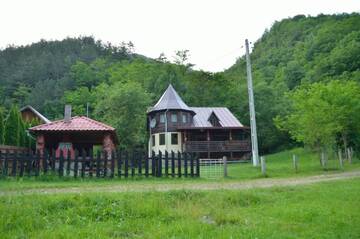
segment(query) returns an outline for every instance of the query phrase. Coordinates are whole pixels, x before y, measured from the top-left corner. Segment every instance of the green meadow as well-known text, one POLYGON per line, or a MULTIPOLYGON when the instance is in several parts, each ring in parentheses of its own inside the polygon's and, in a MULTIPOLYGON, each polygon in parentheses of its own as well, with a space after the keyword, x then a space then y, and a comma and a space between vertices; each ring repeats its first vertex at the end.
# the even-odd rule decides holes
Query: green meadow
POLYGON ((263 176, 259 168, 254 168, 251 163, 229 164, 229 178, 209 179, 205 177, 194 179, 141 178, 127 179, 84 179, 60 178, 54 175, 26 178, 4 178, 0 180, 0 191, 4 193, 0 198, 0 228, 1 238, 360 238, 360 210, 357 202, 360 197, 360 179, 349 179, 298 186, 275 187, 264 189, 197 191, 195 190, 177 190, 162 192, 157 191, 139 192, 100 192, 81 192, 81 188, 101 186, 124 185, 129 187, 133 185, 176 184, 187 184, 225 182, 244 182, 266 177, 270 179, 293 178, 302 178, 307 176, 339 173, 359 170, 360 164, 358 159, 354 159, 352 164, 345 162, 342 170, 339 165, 339 161, 334 157, 329 160, 326 168, 321 168, 318 156, 308 151, 300 148, 266 156, 267 168, 267 175, 263 176), (42 188, 71 188, 79 188, 80 193, 38 194, 34 191, 26 195, 21 191, 42 188), (293 169, 292 156, 294 152, 299 158, 299 168, 297 172, 293 169))
POLYGON ((360 212, 358 202, 360 195, 360 179, 348 180, 315 184, 304 186, 249 190, 190 191, 115 193, 100 193, 41 195, 10 195, 0 197, 0 226, 1 238, 181 238, 360 238, 360 212))

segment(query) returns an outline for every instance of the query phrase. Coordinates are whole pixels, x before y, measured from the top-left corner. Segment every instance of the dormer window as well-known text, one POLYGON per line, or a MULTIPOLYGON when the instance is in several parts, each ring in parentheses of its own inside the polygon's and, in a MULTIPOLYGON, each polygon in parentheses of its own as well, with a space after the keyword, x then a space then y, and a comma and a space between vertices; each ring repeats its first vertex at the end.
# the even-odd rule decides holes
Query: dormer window
POLYGON ((214 112, 212 112, 208 119, 208 120, 211 124, 212 126, 217 127, 221 127, 221 126, 220 122, 218 118, 214 112))

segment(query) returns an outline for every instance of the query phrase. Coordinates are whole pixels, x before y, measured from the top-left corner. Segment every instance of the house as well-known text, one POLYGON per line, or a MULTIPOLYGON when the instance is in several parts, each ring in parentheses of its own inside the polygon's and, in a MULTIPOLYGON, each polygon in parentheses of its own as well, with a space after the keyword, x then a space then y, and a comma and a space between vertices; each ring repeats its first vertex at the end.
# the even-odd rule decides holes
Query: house
POLYGON ((64 119, 32 127, 29 130, 32 134, 36 136, 36 150, 43 154, 45 150, 51 153, 55 153, 58 158, 62 154, 66 157, 69 153, 72 159, 75 154, 76 149, 80 154, 84 152, 89 155, 95 145, 102 145, 102 149, 109 154, 115 149, 117 142, 117 138, 115 128, 84 116, 79 116, 71 117, 71 107, 66 105, 64 119))
POLYGON ((249 159, 251 151, 251 145, 249 137, 250 132, 249 127, 243 126, 227 107, 188 107, 175 90, 171 84, 169 86, 155 105, 148 110, 147 115, 147 122, 149 134, 149 155, 152 151, 157 152, 161 151, 163 153, 167 151, 195 153, 199 154, 200 158, 218 158, 226 156, 232 159, 249 159))
POLYGON ((49 120, 44 116, 32 107, 33 106, 27 105, 20 109, 20 111, 22 118, 25 122, 31 122, 34 120, 38 121, 38 122, 43 124, 52 122, 49 120))

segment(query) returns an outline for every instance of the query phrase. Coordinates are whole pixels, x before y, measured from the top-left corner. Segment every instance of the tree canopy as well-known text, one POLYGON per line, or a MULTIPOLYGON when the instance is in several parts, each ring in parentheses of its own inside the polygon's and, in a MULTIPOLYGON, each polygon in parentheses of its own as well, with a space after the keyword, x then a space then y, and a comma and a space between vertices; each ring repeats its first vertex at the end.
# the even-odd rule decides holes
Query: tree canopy
MULTIPOLYGON (((8 109, 13 105, 30 104, 49 118, 54 119, 62 118, 64 103, 72 103, 75 114, 86 114, 86 107, 89 106, 89 115, 94 118, 114 125, 119 130, 120 142, 127 146, 144 144, 146 131, 142 132, 146 119, 146 108, 156 102, 168 85, 171 82, 187 104, 191 106, 224 106, 229 108, 244 125, 249 125, 248 100, 246 80, 246 63, 244 57, 240 57, 233 66, 223 72, 214 73, 193 69, 193 65, 189 62, 189 51, 181 50, 174 53, 173 62, 162 53, 157 60, 134 54, 134 45, 130 43, 121 43, 116 46, 96 40, 92 37, 80 38, 68 38, 61 41, 42 41, 26 46, 11 46, 0 51, 0 104, 8 109), (125 95, 137 101, 141 110, 129 108, 134 103, 126 100, 125 95), (102 107, 119 116, 119 120, 103 113, 102 107), (132 127, 129 134, 120 131, 127 127, 132 127), (128 122, 132 114, 134 114, 134 122, 128 122), (130 105, 121 104, 120 99, 130 105)), ((294 113, 295 95, 303 91, 307 93, 313 83, 317 87, 331 87, 326 84, 333 81, 360 83, 360 14, 354 14, 322 15, 314 17, 301 15, 275 22, 271 28, 265 31, 262 37, 254 43, 251 55, 260 151, 264 153, 271 152, 296 144, 299 138, 294 136, 291 131, 283 131, 276 127, 275 118, 283 119, 294 113)), ((355 139, 351 129, 347 134, 348 138, 355 139)), ((314 115, 321 123, 324 118, 314 115)), ((332 131, 325 134, 333 135, 332 131)))

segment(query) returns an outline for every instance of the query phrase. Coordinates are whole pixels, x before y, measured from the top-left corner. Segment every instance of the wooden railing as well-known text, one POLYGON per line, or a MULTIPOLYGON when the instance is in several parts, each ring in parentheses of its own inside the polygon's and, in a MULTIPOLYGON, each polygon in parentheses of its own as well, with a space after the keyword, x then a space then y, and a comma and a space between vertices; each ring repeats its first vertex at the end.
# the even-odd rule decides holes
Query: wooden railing
POLYGON ((188 152, 237 152, 241 152, 250 151, 251 149, 251 145, 249 141, 245 140, 233 140, 229 141, 189 141, 185 142, 183 151, 188 152))

